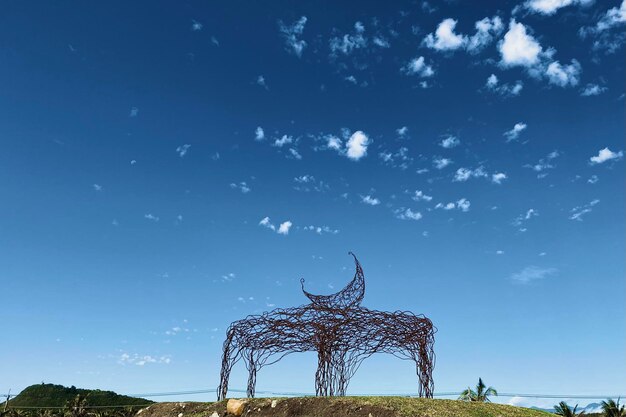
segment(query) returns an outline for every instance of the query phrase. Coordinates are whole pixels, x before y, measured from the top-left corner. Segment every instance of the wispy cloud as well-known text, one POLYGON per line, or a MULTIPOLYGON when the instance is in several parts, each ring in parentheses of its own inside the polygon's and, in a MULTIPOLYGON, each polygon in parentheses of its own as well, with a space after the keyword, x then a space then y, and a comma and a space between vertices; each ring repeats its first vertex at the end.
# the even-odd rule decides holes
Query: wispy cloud
POLYGON ((452 148, 457 146, 460 144, 460 140, 455 136, 451 135, 448 135, 439 143, 441 147, 446 148, 452 148))
POLYGON ((272 223, 269 217, 264 217, 259 223, 259 225, 265 227, 278 233, 278 234, 287 235, 293 224, 292 222, 288 220, 283 222, 277 227, 272 223))
POLYGON ((264 140, 265 139, 265 135, 264 130, 262 127, 258 126, 255 130, 255 140, 260 141, 264 140))
POLYGON ((154 356, 150 355, 145 355, 122 353, 118 359, 118 363, 124 365, 128 365, 143 366, 149 364, 171 364, 171 355, 154 356))
POLYGON ((463 212, 468 212, 470 208, 471 204, 470 201, 465 198, 461 198, 455 202, 450 202, 445 204, 443 203, 439 203, 434 207, 437 209, 450 210, 457 209, 462 211, 463 212))
POLYGON ((528 284, 534 281, 541 280, 554 275, 559 271, 555 268, 545 268, 534 266, 528 266, 519 272, 511 274, 510 278, 514 283, 523 284, 528 284))
POLYGON ((507 139, 507 143, 508 142, 515 140, 519 137, 521 133, 527 129, 527 124, 522 122, 520 122, 515 124, 511 130, 507 131, 503 134, 507 139))
POLYGON ((361 196, 361 199, 362 203, 373 206, 379 205, 380 204, 380 200, 377 198, 370 196, 372 195, 367 195, 365 196, 361 196))
POLYGON ((190 144, 183 144, 185 145, 178 146, 176 149, 177 154, 182 158, 183 157, 187 154, 191 146, 190 144))
POLYGON ((304 31, 305 26, 307 22, 307 16, 303 16, 291 25, 285 24, 281 21, 279 21, 279 29, 285 41, 285 47, 287 51, 294 54, 299 57, 301 57, 303 52, 307 45, 307 42, 300 38, 304 31))
POLYGON ((403 220, 418 220, 422 219, 423 215, 418 211, 414 211, 409 208, 400 208, 394 211, 394 212, 397 218, 403 220))
POLYGON ((451 159, 439 157, 435 157, 434 159, 433 157, 433 165, 438 169, 442 169, 453 163, 451 159))
POLYGON ((571 214, 569 218, 571 220, 579 221, 583 221, 583 215, 592 212, 594 206, 598 204, 600 201, 599 199, 595 199, 584 205, 575 207, 569 211, 571 214))
POLYGON ((532 208, 530 208, 524 213, 515 218, 512 223, 513 226, 518 227, 520 232, 524 232, 528 230, 525 226, 525 223, 532 218, 535 217, 539 216, 539 215, 538 211, 532 208))
POLYGON ((523 88, 523 81, 518 80, 513 84, 504 83, 500 83, 499 79, 495 74, 491 74, 487 79, 485 86, 488 91, 494 92, 506 97, 512 96, 516 96, 520 94, 523 88))
POLYGON ((250 192, 252 190, 251 189, 246 182, 240 182, 238 183, 231 183, 230 186, 231 188, 239 190, 240 192, 245 194, 250 192))
POLYGON ((156 216, 151 213, 147 213, 149 214, 145 214, 144 217, 146 219, 154 222, 158 222, 160 220, 159 217, 156 216))

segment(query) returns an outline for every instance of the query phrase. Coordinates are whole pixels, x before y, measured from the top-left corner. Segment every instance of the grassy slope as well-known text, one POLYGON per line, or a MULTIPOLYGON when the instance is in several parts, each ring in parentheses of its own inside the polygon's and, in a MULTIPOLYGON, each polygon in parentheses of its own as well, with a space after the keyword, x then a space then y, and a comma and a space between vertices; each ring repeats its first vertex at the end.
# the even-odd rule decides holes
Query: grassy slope
POLYGON ((66 402, 75 398, 78 394, 87 395, 87 405, 94 406, 133 405, 145 405, 153 402, 145 399, 119 395, 111 391, 92 390, 80 389, 73 387, 65 387, 60 385, 48 384, 38 384, 27 387, 17 396, 10 401, 10 406, 17 407, 60 407, 65 406, 66 402))
MULTIPOLYGON (((346 397, 324 398, 308 397, 304 398, 282 398, 276 399, 276 408, 271 407, 272 399, 263 398, 249 400, 243 415, 259 417, 445 417, 555 417, 551 413, 506 405, 485 403, 469 403, 452 400, 426 399, 399 397, 346 397)), ((141 411, 141 417, 168 417, 182 413, 184 417, 206 417, 216 410, 223 417, 225 410, 225 402, 218 403, 157 403, 141 411)))

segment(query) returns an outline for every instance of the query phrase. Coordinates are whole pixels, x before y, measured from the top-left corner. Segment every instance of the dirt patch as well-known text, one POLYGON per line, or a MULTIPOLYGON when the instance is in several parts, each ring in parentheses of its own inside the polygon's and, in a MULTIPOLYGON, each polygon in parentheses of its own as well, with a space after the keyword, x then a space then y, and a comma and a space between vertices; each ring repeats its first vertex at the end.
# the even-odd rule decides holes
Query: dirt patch
MULTIPOLYGON (((302 397, 298 398, 263 398, 247 400, 242 416, 247 417, 549 417, 554 415, 545 412, 500 404, 468 403, 459 401, 396 397, 302 397)), ((226 412, 226 401, 212 403, 157 403, 140 411, 136 417, 230 417, 226 412)))

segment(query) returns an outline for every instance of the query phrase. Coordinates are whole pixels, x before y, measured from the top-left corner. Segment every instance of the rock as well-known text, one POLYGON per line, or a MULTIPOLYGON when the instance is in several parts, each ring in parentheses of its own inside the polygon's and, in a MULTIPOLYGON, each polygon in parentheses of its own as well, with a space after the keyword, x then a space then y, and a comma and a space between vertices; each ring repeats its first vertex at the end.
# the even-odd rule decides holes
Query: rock
POLYGON ((272 400, 271 404, 271 408, 276 408, 277 404, 277 400, 272 400))
POLYGON ((231 414, 235 416, 241 416, 243 413, 246 402, 245 400, 235 399, 230 399, 227 401, 227 405, 226 407, 227 413, 231 414))
POLYGON ((220 417, 218 413, 215 411, 208 417, 220 417))
POLYGON ((177 417, 183 417, 183 413, 179 413, 177 417))

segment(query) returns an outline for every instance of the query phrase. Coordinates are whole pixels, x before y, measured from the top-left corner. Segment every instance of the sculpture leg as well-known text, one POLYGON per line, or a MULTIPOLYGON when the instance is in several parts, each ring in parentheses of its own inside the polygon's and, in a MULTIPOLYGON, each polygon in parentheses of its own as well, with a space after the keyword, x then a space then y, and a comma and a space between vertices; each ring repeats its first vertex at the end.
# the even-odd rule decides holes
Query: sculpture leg
POLYGON ((247 397, 254 398, 255 392, 256 381, 257 367, 257 363, 256 363, 253 350, 251 350, 248 355, 246 360, 247 366, 249 373, 247 389, 247 397))
POLYGON ((330 393, 329 385, 331 384, 331 374, 332 370, 331 368, 330 353, 325 349, 319 349, 318 352, 318 365, 316 373, 315 381, 316 389, 316 396, 328 396, 330 393))
POLYGON ((434 342, 434 336, 431 330, 423 342, 420 344, 415 361, 419 384, 418 393, 419 397, 433 398, 434 390, 434 382, 432 377, 432 373, 435 359, 433 346, 434 342))
POLYGON ((228 331, 226 339, 223 346, 223 350, 222 363, 220 377, 220 383, 217 390, 217 400, 219 401, 226 398, 228 391, 229 377, 233 366, 236 361, 239 352, 234 352, 233 341, 233 337, 234 333, 232 329, 228 331))

